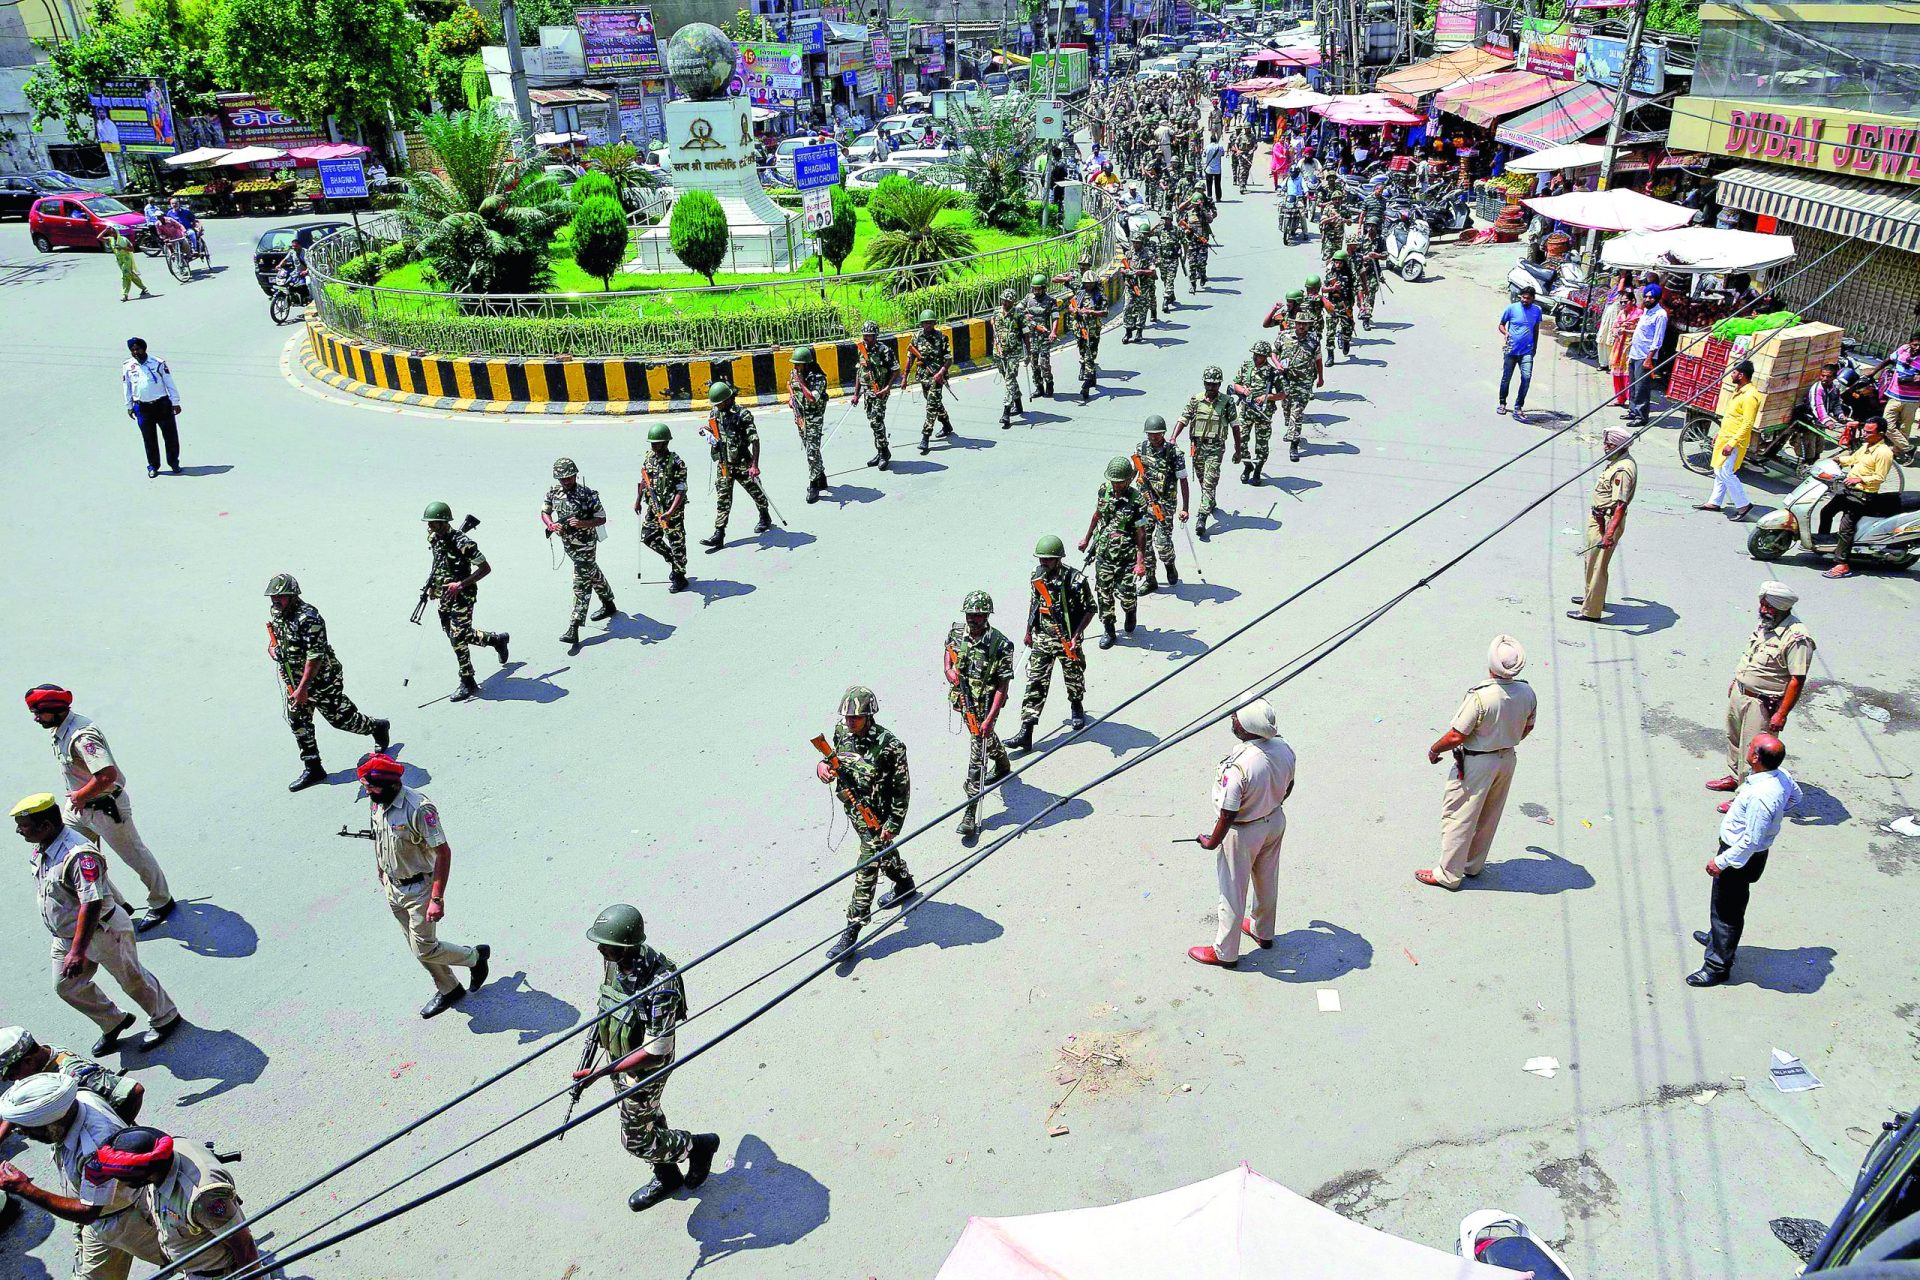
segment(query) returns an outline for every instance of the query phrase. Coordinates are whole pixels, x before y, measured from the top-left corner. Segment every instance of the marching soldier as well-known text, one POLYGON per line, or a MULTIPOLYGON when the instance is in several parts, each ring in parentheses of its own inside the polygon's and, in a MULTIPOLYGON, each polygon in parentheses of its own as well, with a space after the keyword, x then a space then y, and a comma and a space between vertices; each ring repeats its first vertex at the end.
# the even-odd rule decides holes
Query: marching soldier
POLYGON ((1085 553, 1092 543, 1096 603, 1104 631, 1098 646, 1111 649, 1116 639, 1114 606, 1117 600, 1124 611, 1125 631, 1132 635, 1136 625, 1137 579, 1146 576, 1146 532, 1152 518, 1132 483, 1135 472, 1129 457, 1115 457, 1106 465, 1106 482, 1098 490, 1096 508, 1078 548, 1085 553))
POLYGON ((985 591, 971 591, 963 601, 963 623, 950 628, 943 659, 943 672, 948 685, 950 706, 962 713, 968 729, 970 746, 965 785, 970 802, 957 829, 966 841, 978 835, 977 795, 984 787, 1000 780, 1011 770, 1009 755, 997 733, 998 717, 1006 702, 1013 668, 1013 645, 1003 633, 988 624, 993 604, 985 591))
POLYGON ((1098 370, 1098 354, 1101 332, 1107 305, 1104 294, 1092 273, 1083 271, 1078 276, 1078 290, 1070 303, 1080 363, 1080 404, 1087 404, 1095 386, 1098 370))
POLYGON ((753 532, 765 533, 773 526, 768 501, 759 480, 760 443, 751 411, 737 405, 734 389, 726 382, 713 382, 708 391, 711 413, 703 432, 709 443, 711 457, 716 467, 716 523, 714 533, 699 543, 711 553, 722 548, 732 505, 734 486, 739 485, 755 503, 759 517, 753 532))
POLYGON ((1186 246, 1188 258, 1187 269, 1192 286, 1196 292, 1208 286, 1208 256, 1214 246, 1210 238, 1210 230, 1197 210, 1189 215, 1187 227, 1186 246))
POLYGON ((1143 340, 1145 328, 1153 313, 1155 270, 1148 259, 1143 239, 1136 236, 1131 252, 1123 256, 1121 266, 1125 298, 1122 344, 1143 340))
POLYGON ((259 1260, 258 1247, 241 1211, 241 1199, 230 1172, 205 1144, 178 1138, 152 1127, 130 1127, 115 1133, 84 1166, 85 1179, 96 1184, 114 1182, 133 1188, 133 1212, 151 1224, 166 1261, 176 1263, 192 1258, 182 1270, 194 1277, 236 1276, 259 1260), (215 1245, 212 1240, 232 1231, 215 1245))
MULTIPOLYGON (((144 1104, 145 1088, 129 1075, 111 1070, 93 1061, 66 1050, 42 1044, 23 1027, 0 1027, 0 1092, 13 1083, 41 1073, 55 1073, 72 1079, 76 1085, 105 1100, 124 1124, 133 1124, 144 1104)), ((11 1126, 0 1120, 0 1141, 4 1141, 11 1126)))
POLYGON ((1179 584, 1172 534, 1174 520, 1173 491, 1177 479, 1179 497, 1178 518, 1183 523, 1188 520, 1189 492, 1185 459, 1178 449, 1167 442, 1165 419, 1156 413, 1145 420, 1146 438, 1137 448, 1132 461, 1152 522, 1152 551, 1145 556, 1146 571, 1139 585, 1141 593, 1157 591, 1153 552, 1157 552, 1170 586, 1179 584))
POLYGON ((1159 319, 1160 295, 1157 283, 1160 272, 1155 265, 1161 257, 1158 231, 1152 226, 1143 226, 1133 234, 1137 266, 1153 271, 1153 277, 1146 282, 1147 300, 1150 319, 1157 324, 1159 319))
POLYGON ((1048 290, 1048 278, 1042 274, 1035 274, 1030 281, 1031 291, 1022 304, 1027 361, 1034 395, 1051 397, 1055 394, 1052 361, 1052 343, 1058 338, 1060 326, 1057 303, 1048 290))
POLYGON ((284 712, 303 760, 303 771, 287 789, 297 792, 327 780, 312 723, 316 709, 334 728, 346 733, 371 735, 376 749, 384 751, 390 743, 390 721, 364 715, 344 691, 344 669, 328 640, 324 621, 317 608, 301 599, 299 583, 290 573, 273 575, 264 591, 270 601, 269 654, 279 671, 286 694, 284 712))
POLYGON ((944 406, 944 390, 950 374, 951 348, 948 338, 937 330, 934 313, 929 309, 921 313, 919 330, 911 341, 907 366, 902 382, 913 378, 917 370, 926 409, 918 452, 924 455, 928 452, 937 422, 940 426, 939 435, 943 438, 953 436, 953 428, 944 406))
POLYGON ((1003 430, 1009 429, 1013 414, 1025 415, 1019 384, 1020 361, 1025 347, 1025 319, 1015 308, 1018 297, 1012 288, 1002 290, 999 309, 990 316, 991 350, 995 366, 1001 376, 1003 389, 1003 404, 1000 424, 1003 430))
POLYGON ((168 993, 139 960, 133 928, 122 897, 109 878, 106 860, 79 832, 63 823, 57 803, 49 793, 24 797, 10 811, 18 834, 29 844, 40 912, 52 938, 51 956, 55 995, 93 1021, 103 1033, 90 1049, 95 1058, 112 1051, 136 1018, 120 1009, 94 979, 102 967, 149 1016, 152 1028, 140 1048, 151 1051, 172 1034, 182 1017, 168 993))
POLYGON ((573 608, 569 625, 560 638, 561 642, 576 647, 580 642, 579 628, 588 617, 587 606, 590 595, 598 595, 602 606, 590 616, 594 622, 612 618, 617 612, 611 588, 597 563, 597 543, 602 535, 596 532, 606 524, 606 512, 597 492, 580 483, 578 466, 568 457, 555 461, 551 472, 556 482, 547 492, 540 515, 548 537, 558 534, 573 567, 573 608))
MULTIPOLYGON (((1350 345, 1353 331, 1352 298, 1347 289, 1343 272, 1333 268, 1326 278, 1322 293, 1323 307, 1325 313, 1324 332, 1326 363, 1335 363, 1336 345, 1341 354, 1350 354, 1350 345)), ((1345 264, 1345 250, 1340 250, 1329 267, 1337 268, 1345 264)))
POLYGON ((470 645, 493 647, 502 666, 508 661, 509 633, 478 631, 473 624, 478 582, 492 571, 482 551, 464 530, 453 530, 451 508, 445 502, 431 502, 421 516, 428 529, 431 560, 429 578, 421 593, 434 601, 442 629, 453 649, 461 681, 449 701, 466 701, 480 693, 469 653, 470 645))
POLYGON ((1584 594, 1572 598, 1577 607, 1566 616, 1581 621, 1598 621, 1605 609, 1609 564, 1623 530, 1627 511, 1637 489, 1637 464, 1630 454, 1633 430, 1617 424, 1606 429, 1602 443, 1607 451, 1606 464, 1600 469, 1592 491, 1586 528, 1586 586, 1584 594))
POLYGON ((875 885, 883 871, 894 887, 879 900, 883 911, 912 899, 917 892, 912 874, 892 844, 904 825, 911 796, 907 750, 899 738, 876 722, 878 699, 866 686, 851 686, 839 704, 840 724, 835 728, 832 748, 824 748, 825 758, 815 768, 821 783, 834 787, 859 841, 861 860, 853 878, 854 885, 843 932, 827 952, 828 961, 838 960, 856 945, 860 930, 871 918, 875 885))
POLYGON ((470 946, 439 940, 438 926, 444 915, 444 898, 451 871, 451 850, 436 807, 423 793, 403 785, 404 765, 384 753, 375 753, 356 770, 369 798, 370 836, 375 847, 376 868, 392 914, 407 935, 414 954, 435 985, 436 995, 419 1011, 422 1019, 431 1019, 460 1002, 468 991, 480 989, 489 973, 490 947, 485 944, 470 946), (468 985, 463 989, 451 970, 456 967, 470 969, 468 985))
POLYGON ((1323 273, 1330 270, 1335 254, 1344 250, 1346 229, 1346 223, 1337 199, 1329 198, 1326 203, 1320 216, 1321 252, 1323 260, 1323 273))
POLYGON ((1176 303, 1175 285, 1183 262, 1182 236, 1179 226, 1169 221, 1161 226, 1159 233, 1159 258, 1157 266, 1164 293, 1162 304, 1167 311, 1174 310, 1176 303))
POLYGON ((604 962, 594 1036, 609 1060, 605 1066, 587 1066, 573 1072, 576 1093, 600 1076, 611 1076, 617 1092, 626 1093, 619 1106, 622 1145, 628 1153, 652 1165, 652 1179, 629 1195, 629 1209, 639 1213, 665 1200, 682 1187, 695 1189, 706 1180, 719 1147, 719 1135, 667 1128, 661 1101, 676 1053, 675 1030, 688 1016, 684 983, 675 963, 647 944, 644 921, 637 907, 616 903, 602 910, 585 936, 597 946, 604 962))
POLYGON ((865 410, 877 452, 866 464, 884 471, 890 469, 891 458, 886 419, 890 395, 900 370, 893 343, 881 340, 877 322, 869 320, 863 326, 855 386, 851 401, 858 406, 865 397, 865 410))
POLYGON ((62 811, 64 821, 97 847, 102 840, 141 880, 147 889, 148 906, 132 923, 137 932, 155 928, 174 911, 175 901, 163 871, 134 825, 125 779, 100 728, 88 717, 72 711, 72 692, 44 683, 26 692, 25 704, 36 723, 51 731, 54 755, 63 772, 65 783, 62 811))
POLYGON ((1083 636, 1095 613, 1095 600, 1083 574, 1064 563, 1065 543, 1055 535, 1043 535, 1036 544, 1037 565, 1032 579, 1025 642, 1028 649, 1027 676, 1020 713, 1021 731, 1006 744, 1015 750, 1032 750, 1034 730, 1045 703, 1055 662, 1059 663, 1070 703, 1072 726, 1077 729, 1084 725, 1085 667, 1083 636))
POLYGON ((1207 518, 1215 510, 1217 485, 1229 433, 1233 442, 1233 459, 1237 462, 1245 458, 1244 440, 1233 402, 1221 393, 1222 371, 1218 366, 1208 366, 1203 372, 1203 393, 1191 396, 1175 426, 1173 441, 1176 445, 1183 432, 1190 432, 1190 451, 1201 492, 1195 524, 1196 535, 1202 540, 1208 540, 1207 518))
POLYGON ((1729 685, 1726 719, 1729 774, 1705 784, 1708 790, 1732 793, 1751 770, 1748 752, 1755 734, 1781 735, 1790 712, 1803 696, 1816 644, 1810 632, 1792 611, 1800 598, 1790 586, 1771 580, 1760 586, 1757 623, 1729 685))
POLYGON ((825 427, 825 417, 829 394, 826 374, 817 366, 812 346, 801 346, 794 351, 789 386, 789 400, 806 458, 809 473, 806 502, 812 505, 828 487, 821 450, 825 427))
POLYGON ((1231 389, 1239 399, 1239 412, 1244 426, 1249 428, 1252 439, 1250 455, 1244 460, 1240 479, 1243 484, 1256 484, 1269 451, 1275 402, 1280 399, 1278 374, 1271 360, 1272 348, 1270 341, 1259 340, 1237 372, 1231 389))
MULTIPOLYGON (((1324 372, 1318 348, 1312 336, 1309 316, 1303 314, 1295 316, 1273 359, 1273 366, 1277 370, 1282 405, 1285 416, 1290 461, 1296 462, 1300 459, 1305 415, 1315 388, 1324 386, 1324 372)), ((1266 456, 1263 444, 1256 447, 1259 457, 1252 470, 1254 484, 1261 480, 1261 464, 1266 456)))
POLYGON ((1382 283, 1380 263, 1385 256, 1372 248, 1363 246, 1356 250, 1349 250, 1355 289, 1355 311, 1363 329, 1370 332, 1377 293, 1382 283))
POLYGON ((1311 276, 1304 283, 1304 298, 1300 313, 1308 316, 1310 323, 1310 340, 1317 354, 1320 350, 1327 327, 1327 316, 1321 276, 1311 276))
POLYGON ((656 423, 648 429, 650 452, 643 461, 633 510, 642 517, 641 543, 664 559, 670 572, 670 594, 687 590, 686 510, 688 479, 686 462, 671 450, 671 429, 666 423, 656 423))

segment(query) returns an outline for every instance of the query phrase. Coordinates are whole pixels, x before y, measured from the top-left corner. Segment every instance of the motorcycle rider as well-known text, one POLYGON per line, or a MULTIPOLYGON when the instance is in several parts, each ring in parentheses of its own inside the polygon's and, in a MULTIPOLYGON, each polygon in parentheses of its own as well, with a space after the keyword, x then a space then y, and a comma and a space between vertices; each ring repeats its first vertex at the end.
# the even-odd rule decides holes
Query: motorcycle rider
POLYGON ((1893 452, 1885 438, 1885 422, 1877 417, 1862 424, 1863 439, 1859 448, 1835 456, 1834 461, 1847 468, 1843 490, 1832 499, 1819 517, 1817 537, 1827 536, 1838 520, 1838 532, 1833 552, 1836 563, 1824 575, 1829 578, 1845 578, 1853 575, 1849 561, 1859 519, 1863 516, 1889 514, 1898 510, 1899 494, 1883 494, 1879 491, 1890 473, 1893 463, 1893 452))

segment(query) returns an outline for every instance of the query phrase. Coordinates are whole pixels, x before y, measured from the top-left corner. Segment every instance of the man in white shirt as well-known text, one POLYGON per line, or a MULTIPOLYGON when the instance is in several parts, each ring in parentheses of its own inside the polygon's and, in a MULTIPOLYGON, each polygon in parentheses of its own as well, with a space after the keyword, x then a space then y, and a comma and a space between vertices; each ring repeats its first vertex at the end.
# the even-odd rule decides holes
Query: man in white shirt
POLYGON ((1718 834, 1718 851, 1705 867, 1713 882, 1710 903, 1711 931, 1695 931, 1692 938, 1706 948, 1702 967, 1686 977, 1688 985, 1706 988, 1727 982, 1742 932, 1752 884, 1763 875, 1771 845, 1778 836, 1784 818, 1802 796, 1792 777, 1781 766, 1785 757, 1784 745, 1773 734, 1763 733, 1753 737, 1746 756, 1752 772, 1743 780, 1728 806, 1718 834))
POLYGON ((131 356, 123 366, 122 376, 126 413, 139 426, 144 444, 149 479, 157 475, 160 463, 160 442, 164 439, 167 465, 171 474, 180 474, 179 445, 176 417, 181 408, 179 393, 166 362, 150 356, 145 339, 136 337, 126 340, 131 356))
POLYGON ((1241 744, 1221 762, 1213 796, 1218 815, 1211 831, 1197 838, 1201 848, 1218 851, 1217 872, 1220 897, 1215 944, 1189 948, 1188 957, 1202 964, 1228 968, 1237 967, 1242 932, 1263 949, 1271 947, 1276 923, 1278 859, 1285 830, 1283 803, 1293 789, 1295 753, 1277 734, 1276 712, 1263 697, 1233 713, 1230 726, 1241 744))
POLYGON ((1629 425, 1642 425, 1649 419, 1654 372, 1667 334, 1668 314, 1660 302, 1662 290, 1659 285, 1647 285, 1644 290, 1644 309, 1634 328, 1629 347, 1629 402, 1625 418, 1629 425))

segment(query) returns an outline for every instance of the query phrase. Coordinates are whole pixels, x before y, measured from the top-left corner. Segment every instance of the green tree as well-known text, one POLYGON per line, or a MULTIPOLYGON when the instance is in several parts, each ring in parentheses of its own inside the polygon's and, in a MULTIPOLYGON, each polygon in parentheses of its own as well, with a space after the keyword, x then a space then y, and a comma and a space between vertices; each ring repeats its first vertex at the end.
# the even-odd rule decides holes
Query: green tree
POLYGON ((911 179, 899 174, 884 177, 877 185, 869 199, 868 206, 869 215, 878 231, 902 230, 905 225, 896 212, 903 193, 910 193, 916 185, 911 179))
POLYGON ((689 270, 705 276, 711 286, 729 248, 729 228, 721 203, 711 192, 696 189, 683 192, 675 201, 670 218, 670 244, 675 255, 689 270))
POLYGON ((823 263, 832 265, 838 275, 854 245, 857 227, 857 208, 843 186, 836 184, 831 190, 833 221, 818 233, 818 244, 823 263))
POLYGON ((207 49, 212 0, 141 0, 124 12, 114 0, 94 0, 82 30, 73 41, 40 43, 49 60, 35 67, 23 90, 31 108, 31 127, 38 132, 49 119, 60 122, 73 137, 91 136, 93 118, 87 95, 104 79, 133 76, 155 76, 167 84, 176 114, 185 115, 210 111, 217 81, 207 49))
MULTIPOLYGON (((950 189, 910 185, 893 193, 886 213, 897 229, 879 231, 867 244, 867 264, 870 269, 895 272, 888 285, 894 293, 924 287, 938 281, 945 273, 942 262, 971 254, 975 247, 974 235, 964 227, 941 222, 939 215, 956 205, 958 198, 950 189)), ((878 190, 868 209, 879 220, 874 208, 881 194, 878 190)))
POLYGON ((484 19, 472 8, 461 6, 452 15, 429 28, 421 55, 423 72, 433 96, 444 109, 456 109, 467 102, 463 81, 466 63, 487 43, 489 35, 484 19))
POLYGON ((580 202, 571 223, 574 261, 584 271, 603 280, 603 288, 610 289, 610 279, 625 262, 629 239, 629 229, 625 213, 616 199, 610 194, 596 194, 580 202))
POLYGON ((985 96, 972 105, 956 101, 949 103, 950 126, 954 128, 959 146, 953 165, 963 184, 974 197, 976 216, 982 226, 1012 232, 1031 218, 1031 206, 1026 194, 1031 168, 1040 147, 1034 135, 1032 105, 1024 95, 1016 94, 1001 98, 985 96))
POLYGON ((776 34, 765 16, 754 13, 746 8, 739 8, 732 17, 719 27, 733 41, 768 42, 776 40, 776 34))
POLYGON ((593 197, 602 196, 618 200, 616 188, 610 178, 603 173, 589 170, 573 183, 568 195, 576 206, 582 205, 593 197))
POLYGON ((627 142, 589 147, 584 154, 587 165, 594 171, 604 175, 609 179, 620 202, 630 213, 646 202, 647 193, 658 185, 654 175, 642 166, 638 149, 627 142))
POLYGON ((405 119, 424 101, 426 88, 418 54, 425 35, 403 0, 220 0, 211 25, 213 61, 225 86, 269 94, 280 108, 317 124, 332 115, 343 125, 383 129, 389 112, 405 119))
POLYGON ((419 127, 440 166, 439 172, 413 171, 399 212, 404 224, 441 286, 463 293, 514 293, 539 291, 551 282, 550 246, 553 234, 574 210, 526 139, 516 154, 517 125, 491 102, 480 110, 423 118, 419 127))
MULTIPOLYGON (((575 25, 575 0, 518 0, 516 8, 518 24, 523 45, 538 45, 540 26, 555 26, 570 27, 575 25)), ((499 0, 476 0, 474 7, 481 13, 489 29, 494 43, 504 43, 504 31, 501 21, 499 0)))

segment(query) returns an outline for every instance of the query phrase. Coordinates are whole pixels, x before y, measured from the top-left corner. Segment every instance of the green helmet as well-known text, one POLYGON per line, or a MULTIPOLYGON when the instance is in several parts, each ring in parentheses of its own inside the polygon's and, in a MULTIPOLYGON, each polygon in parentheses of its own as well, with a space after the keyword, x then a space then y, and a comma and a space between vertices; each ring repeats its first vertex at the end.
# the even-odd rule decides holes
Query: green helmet
POLYGON ((657 423, 648 428, 648 441, 653 442, 671 441, 672 434, 669 426, 664 423, 657 423))
POLYGON ((1220 367, 1209 365, 1203 371, 1203 383, 1217 383, 1223 380, 1223 372, 1220 367))
POLYGON ((984 591, 976 590, 968 593, 963 600, 962 610, 963 614, 990 614, 993 610, 993 603, 989 594, 984 591))
POLYGON ((589 940, 600 945, 628 948, 643 945, 646 937, 643 916, 637 908, 629 904, 617 903, 604 908, 598 915, 586 935, 589 940))
POLYGON ((1044 288, 1048 282, 1047 277, 1043 274, 1035 274, 1030 281, 1031 288, 1044 288))
POLYGON ((1295 290, 1287 293, 1286 300, 1290 302, 1300 302, 1305 300, 1305 294, 1303 290, 1295 290))
POLYGON ((445 521, 451 521, 452 511, 446 502, 435 501, 428 504, 424 510, 421 520, 430 522, 436 520, 445 521))
POLYGON ((1114 456, 1105 467, 1106 478, 1110 480, 1123 480, 1130 479, 1134 473, 1132 465, 1129 459, 1123 456, 1114 456))
POLYGON ((716 405, 725 403, 733 398, 734 390, 731 385, 723 381, 716 381, 710 384, 707 397, 711 403, 716 405))
POLYGON ((1002 289, 1000 297, 1002 304, 1010 304, 1017 301, 1017 294, 1011 287, 1002 289))
POLYGON ((877 334, 880 328, 875 320, 869 320, 864 323, 862 330, 863 334, 877 334))
POLYGON ((1059 558, 1065 556, 1065 546, 1063 540, 1057 535, 1042 535, 1037 541, 1035 547, 1035 556, 1043 558, 1059 558))
POLYGON ((844 717, 849 716, 872 716, 878 713, 878 698, 871 689, 864 686, 854 685, 847 689, 839 705, 839 714, 844 717))
POLYGON ((920 315, 919 322, 923 324, 930 323, 934 323, 936 319, 934 312, 930 309, 925 309, 920 315))
POLYGON ((1305 288, 1308 293, 1318 291, 1322 285, 1321 277, 1317 276, 1310 276, 1305 283, 1305 288))
POLYGON ((1336 252, 1333 257, 1334 262, 1344 262, 1348 260, 1348 255, 1346 250, 1343 249, 1336 252))
POLYGON ((792 358, 793 363, 799 365, 809 365, 814 363, 814 352, 812 346, 801 346, 794 350, 792 358))
POLYGON ((1163 416, 1156 414, 1146 418, 1144 423, 1145 431, 1149 434, 1164 434, 1168 425, 1163 416))
POLYGON ((1259 340, 1253 346, 1252 351, 1255 356, 1267 356, 1272 354, 1273 349, 1271 343, 1266 340, 1259 340))
POLYGON ((575 477, 580 473, 577 465, 571 458, 561 457, 554 462, 551 473, 556 480, 569 477, 575 477))
POLYGON ((271 576, 264 594, 270 597, 281 595, 300 596, 301 589, 295 577, 287 573, 279 573, 271 576))

